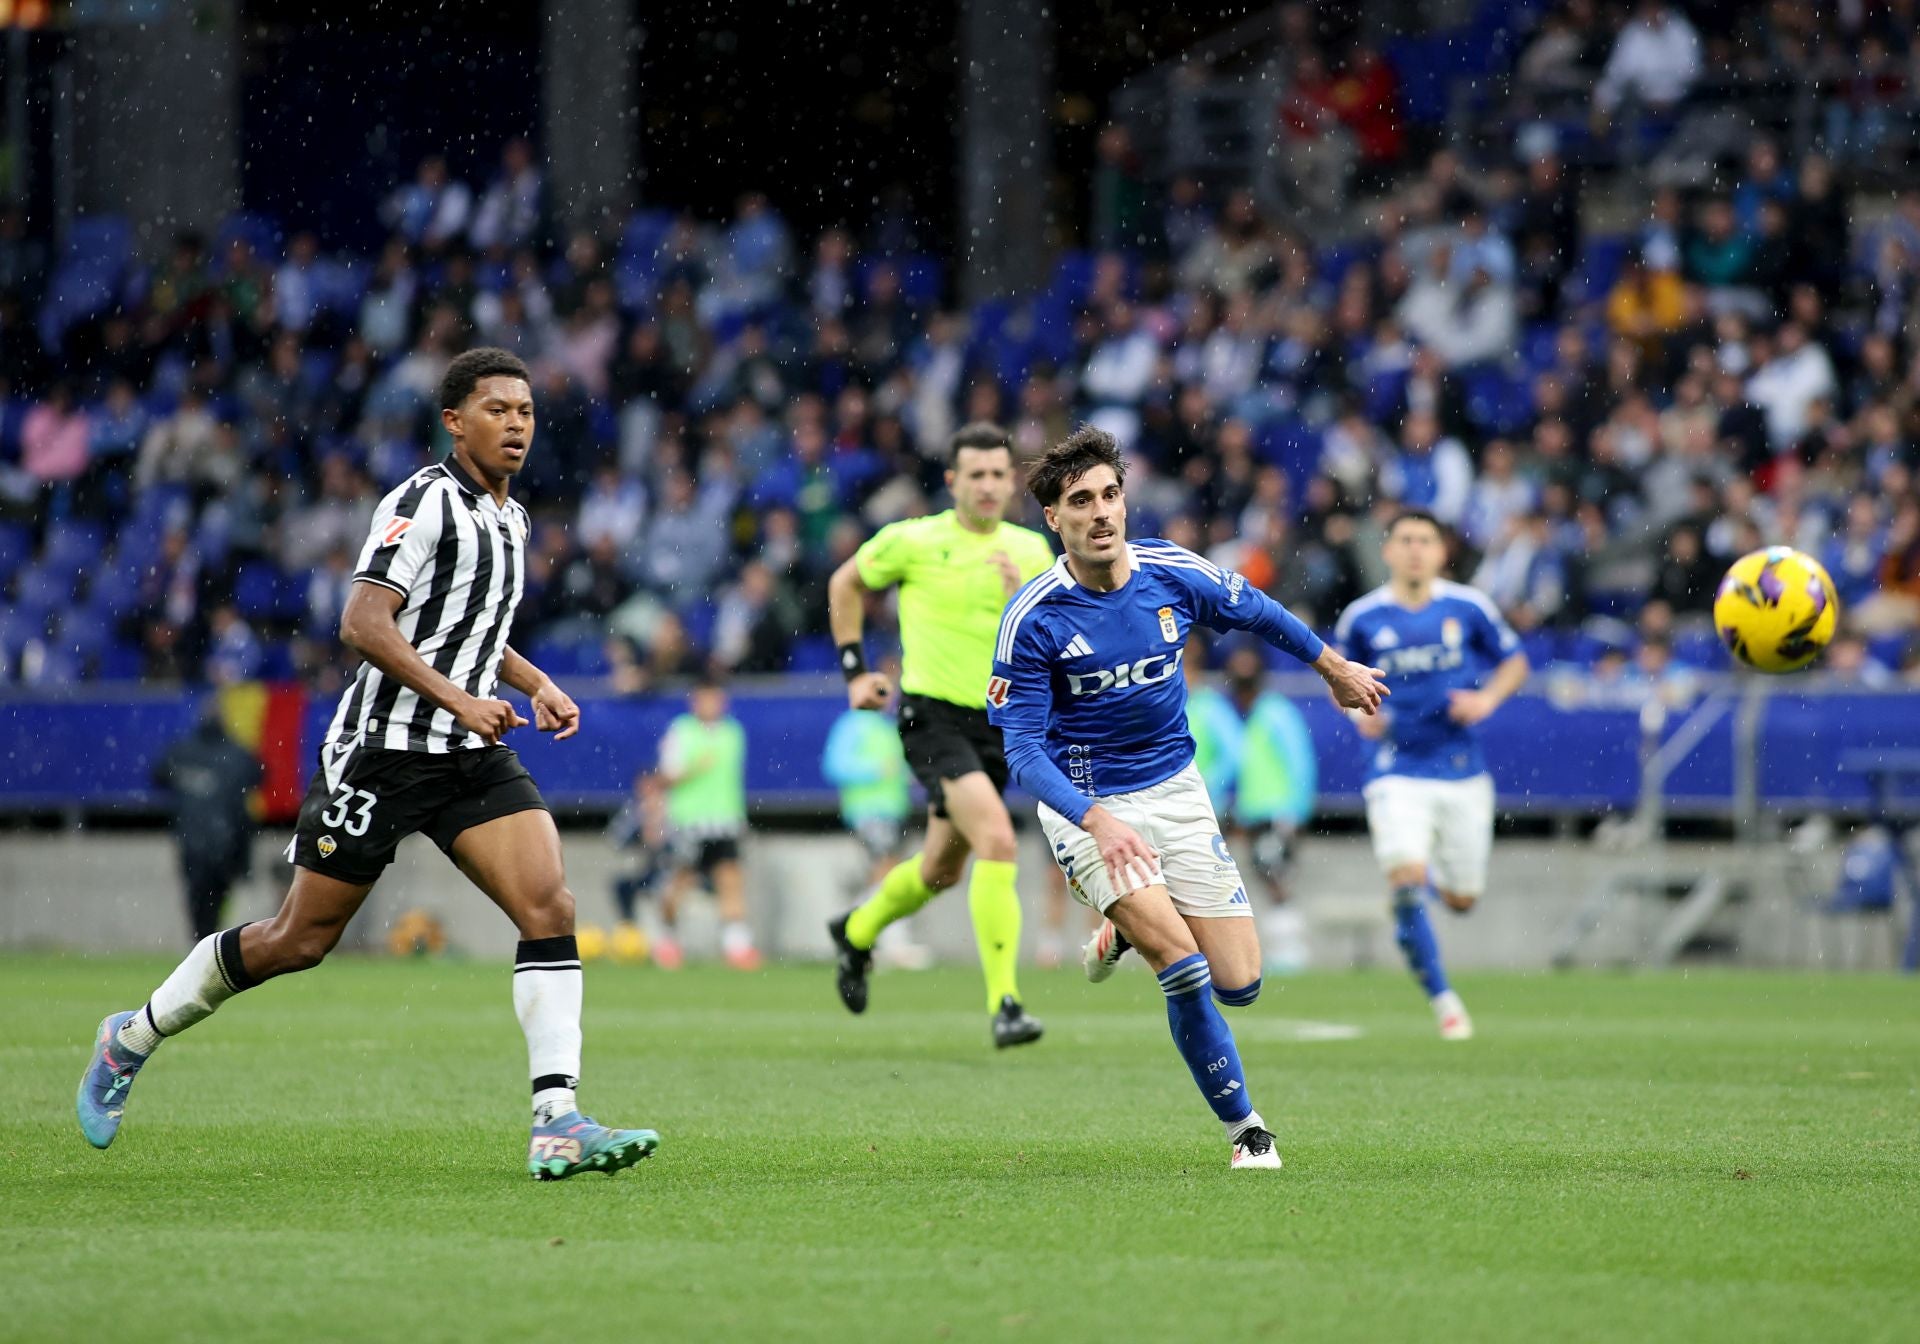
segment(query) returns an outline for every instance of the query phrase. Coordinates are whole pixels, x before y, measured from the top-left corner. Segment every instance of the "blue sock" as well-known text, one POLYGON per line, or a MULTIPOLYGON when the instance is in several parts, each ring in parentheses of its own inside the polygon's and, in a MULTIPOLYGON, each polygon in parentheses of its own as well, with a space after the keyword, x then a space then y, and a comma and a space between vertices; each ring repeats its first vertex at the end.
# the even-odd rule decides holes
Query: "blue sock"
POLYGON ((1208 961, 1197 952, 1167 967, 1157 976, 1166 998, 1171 1033, 1195 1080, 1217 1117, 1230 1128, 1246 1120, 1253 1113, 1242 1066, 1231 1030, 1210 997, 1211 981, 1208 961))
POLYGON ((1430 998, 1446 992, 1449 986, 1441 961, 1438 946, 1425 909, 1423 886, 1409 885, 1395 889, 1393 898, 1397 940, 1411 968, 1430 998))

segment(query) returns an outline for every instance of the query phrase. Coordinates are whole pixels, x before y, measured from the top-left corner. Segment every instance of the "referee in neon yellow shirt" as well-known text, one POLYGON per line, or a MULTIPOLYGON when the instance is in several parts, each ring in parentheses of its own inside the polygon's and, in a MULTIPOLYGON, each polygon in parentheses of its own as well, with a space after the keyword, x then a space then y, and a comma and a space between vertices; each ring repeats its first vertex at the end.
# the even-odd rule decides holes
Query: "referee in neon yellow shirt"
POLYGON ((1039 1039, 1043 1026, 1023 1010, 1015 978, 1022 916, 1016 890, 1016 837, 1002 795, 1009 778, 999 730, 989 723, 985 699, 1001 614, 1014 592, 1053 563, 1052 549, 1041 534, 1003 520, 1017 487, 1009 436, 998 426, 978 422, 960 428, 950 442, 946 478, 954 509, 885 526, 831 576, 829 618, 853 709, 884 709, 893 690, 887 677, 866 667, 862 641, 866 594, 898 586, 902 653, 900 733, 907 762, 930 797, 925 848, 890 871, 870 899, 828 926, 839 953, 838 990, 849 1011, 866 1009, 872 948, 880 931, 959 882, 970 852, 974 858, 968 901, 985 976, 994 1045, 1005 1048, 1039 1039))

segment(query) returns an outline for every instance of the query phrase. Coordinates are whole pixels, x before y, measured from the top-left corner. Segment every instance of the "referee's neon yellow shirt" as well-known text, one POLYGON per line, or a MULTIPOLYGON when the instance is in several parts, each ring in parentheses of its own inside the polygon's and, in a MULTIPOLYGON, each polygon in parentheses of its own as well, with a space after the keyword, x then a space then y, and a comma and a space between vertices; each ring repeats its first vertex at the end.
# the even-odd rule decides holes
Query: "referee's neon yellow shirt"
POLYGON ((903 650, 902 691, 984 711, 995 642, 1008 595, 992 553, 1004 550, 1024 583, 1049 568, 1055 557, 1041 533, 1002 521, 992 533, 975 533, 962 526, 953 510, 895 523, 880 530, 859 549, 854 560, 863 582, 873 590, 899 585, 899 617, 903 650))

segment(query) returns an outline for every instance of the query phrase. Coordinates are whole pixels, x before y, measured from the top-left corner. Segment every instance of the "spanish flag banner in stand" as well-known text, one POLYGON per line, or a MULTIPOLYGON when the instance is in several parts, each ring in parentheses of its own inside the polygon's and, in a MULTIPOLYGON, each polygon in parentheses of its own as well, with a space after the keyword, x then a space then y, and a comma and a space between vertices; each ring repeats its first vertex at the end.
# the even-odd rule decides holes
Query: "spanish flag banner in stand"
POLYGON ((291 822, 297 815, 301 802, 302 727, 307 703, 304 688, 295 682, 243 682, 223 687, 217 692, 222 723, 230 738, 257 756, 263 766, 262 783, 252 803, 256 819, 267 824, 291 822))

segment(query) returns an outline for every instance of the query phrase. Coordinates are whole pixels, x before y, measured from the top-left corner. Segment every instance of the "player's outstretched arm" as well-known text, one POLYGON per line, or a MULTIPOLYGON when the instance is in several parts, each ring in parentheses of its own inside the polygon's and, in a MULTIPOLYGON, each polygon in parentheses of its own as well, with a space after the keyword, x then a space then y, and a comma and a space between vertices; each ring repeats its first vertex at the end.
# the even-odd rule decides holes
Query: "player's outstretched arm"
POLYGON ((459 726, 480 736, 489 746, 497 743, 506 730, 527 723, 506 700, 474 698, 426 662, 400 632, 394 617, 406 599, 402 593, 380 581, 362 580, 354 583, 341 616, 340 640, 382 672, 453 715, 459 726))
POLYGON ((578 734, 581 714, 577 704, 542 671, 508 645, 503 654, 500 677, 504 683, 529 696, 535 713, 535 725, 538 732, 556 732, 555 741, 564 740, 578 734))
POLYGON ((1384 681, 1385 671, 1347 659, 1330 645, 1324 645, 1320 656, 1311 664, 1326 682, 1335 702, 1344 709, 1359 711, 1372 716, 1379 710, 1382 699, 1390 694, 1384 681))
POLYGON ((866 595, 871 591, 861 573, 857 559, 849 558, 830 575, 828 587, 830 631, 840 654, 841 667, 848 683, 848 700, 851 708, 877 710, 886 708, 891 693, 891 683, 885 674, 868 670, 865 663, 863 640, 866 595))
POLYGON ((1324 642, 1292 612, 1245 581, 1241 575, 1222 570, 1190 552, 1170 547, 1177 559, 1165 571, 1180 577, 1194 597, 1202 622, 1217 629, 1237 629, 1252 633, 1314 668, 1327 683, 1337 705, 1373 714, 1388 693, 1382 670, 1355 663, 1324 642))

